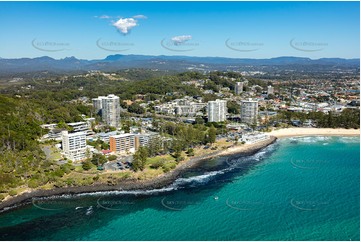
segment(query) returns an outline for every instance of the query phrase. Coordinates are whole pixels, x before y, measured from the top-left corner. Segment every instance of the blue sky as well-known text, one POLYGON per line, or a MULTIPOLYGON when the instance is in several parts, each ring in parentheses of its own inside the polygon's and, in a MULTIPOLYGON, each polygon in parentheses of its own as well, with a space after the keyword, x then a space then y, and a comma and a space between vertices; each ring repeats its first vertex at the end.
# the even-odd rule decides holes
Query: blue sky
POLYGON ((7 58, 50 56, 54 58, 73 56, 84 59, 99 59, 112 54, 180 55, 195 56, 217 56, 237 58, 269 58, 283 56, 309 57, 313 59, 326 57, 359 58, 360 48, 360 20, 359 2, 34 2, 0 2, 0 57, 7 58))

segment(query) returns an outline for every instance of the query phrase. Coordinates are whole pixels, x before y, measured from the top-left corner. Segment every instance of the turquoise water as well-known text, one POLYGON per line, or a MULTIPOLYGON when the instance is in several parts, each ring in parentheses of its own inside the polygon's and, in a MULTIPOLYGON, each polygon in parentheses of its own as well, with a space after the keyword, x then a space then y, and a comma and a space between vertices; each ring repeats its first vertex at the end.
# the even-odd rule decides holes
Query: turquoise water
POLYGON ((168 188, 145 192, 129 192, 103 193, 73 197, 64 197, 42 200, 34 200, 32 204, 0 215, 0 240, 7 240, 360 240, 359 228, 360 170, 360 139, 356 137, 301 137, 280 140, 252 157, 232 157, 210 160, 202 169, 190 170, 168 188))

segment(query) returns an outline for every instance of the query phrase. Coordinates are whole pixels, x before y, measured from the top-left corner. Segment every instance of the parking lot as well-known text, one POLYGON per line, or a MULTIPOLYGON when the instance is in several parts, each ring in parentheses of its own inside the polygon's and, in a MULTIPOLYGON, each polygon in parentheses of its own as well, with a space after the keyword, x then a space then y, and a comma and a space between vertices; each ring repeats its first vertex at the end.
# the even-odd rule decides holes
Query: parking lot
POLYGON ((104 165, 104 169, 113 171, 129 169, 130 167, 130 165, 133 159, 133 156, 125 156, 127 157, 122 157, 117 159, 117 160, 105 163, 104 165))

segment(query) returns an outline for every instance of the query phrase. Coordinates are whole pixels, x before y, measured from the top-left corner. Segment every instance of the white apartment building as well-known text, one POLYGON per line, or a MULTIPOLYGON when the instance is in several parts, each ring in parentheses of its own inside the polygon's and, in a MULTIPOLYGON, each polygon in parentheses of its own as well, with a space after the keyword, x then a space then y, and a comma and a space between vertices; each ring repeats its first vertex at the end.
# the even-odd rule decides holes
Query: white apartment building
POLYGON ((216 99, 218 100, 208 102, 208 122, 221 122, 226 120, 227 108, 227 102, 228 101, 216 99))
POLYGON ((86 132, 67 133, 69 132, 67 131, 62 131, 62 147, 65 157, 73 161, 78 161, 82 160, 86 158, 86 132))
POLYGON ((269 95, 270 94, 274 94, 274 87, 270 85, 267 87, 267 94, 269 95))
POLYGON ((241 122, 251 124, 253 124, 257 122, 258 112, 258 101, 254 101, 251 99, 247 100, 242 100, 241 103, 241 122))
POLYGON ((110 150, 113 152, 117 152, 122 153, 129 152, 134 153, 135 151, 135 136, 136 135, 127 133, 128 134, 123 134, 111 136, 109 138, 110 146, 110 150))
POLYGON ((101 108, 103 122, 110 126, 117 127, 119 127, 120 123, 120 106, 119 97, 112 94, 110 94, 106 97, 102 98, 102 110, 101 108))
POLYGON ((154 140, 159 139, 160 136, 156 133, 146 133, 144 134, 136 134, 135 137, 135 144, 136 150, 140 147, 149 146, 154 140))
POLYGON ((100 114, 100 113, 102 109, 102 99, 107 97, 103 96, 98 96, 98 98, 94 98, 92 99, 93 107, 96 113, 96 114, 100 114))
POLYGON ((243 82, 237 82, 235 85, 235 94, 238 95, 242 93, 243 91, 243 82))

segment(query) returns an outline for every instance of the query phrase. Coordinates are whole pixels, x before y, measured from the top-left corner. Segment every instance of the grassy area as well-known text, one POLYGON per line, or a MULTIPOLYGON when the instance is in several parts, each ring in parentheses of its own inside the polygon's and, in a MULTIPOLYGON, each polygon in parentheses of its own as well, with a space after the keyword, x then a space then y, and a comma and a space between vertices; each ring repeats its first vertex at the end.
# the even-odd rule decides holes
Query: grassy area
POLYGON ((226 148, 234 144, 234 141, 231 141, 227 142, 226 139, 221 139, 217 141, 215 145, 221 148, 226 147, 226 148))
POLYGON ((83 172, 84 171, 82 167, 83 166, 75 166, 75 167, 74 171, 77 172, 83 172))
POLYGON ((47 159, 52 160, 58 160, 62 158, 62 156, 60 152, 54 145, 58 143, 59 142, 54 142, 50 144, 43 144, 42 143, 41 148, 47 156, 47 159), (45 150, 49 150, 50 152, 51 153, 46 153, 45 150))
POLYGON ((139 171, 133 174, 133 177, 139 180, 144 180, 151 179, 163 174, 164 173, 162 168, 161 167, 157 169, 150 168, 146 168, 142 171, 139 171))
POLYGON ((175 160, 172 156, 168 154, 168 155, 157 156, 149 158, 147 160, 146 166, 150 166, 163 161, 165 163, 171 162, 175 162, 175 160))

